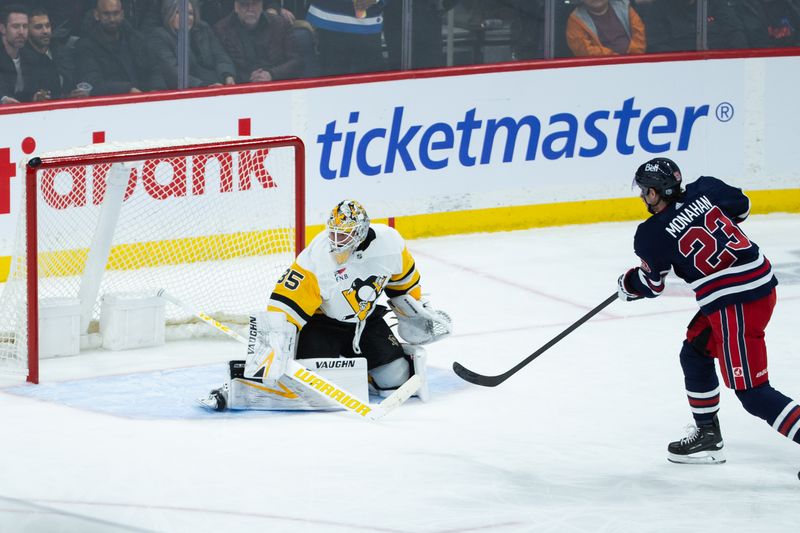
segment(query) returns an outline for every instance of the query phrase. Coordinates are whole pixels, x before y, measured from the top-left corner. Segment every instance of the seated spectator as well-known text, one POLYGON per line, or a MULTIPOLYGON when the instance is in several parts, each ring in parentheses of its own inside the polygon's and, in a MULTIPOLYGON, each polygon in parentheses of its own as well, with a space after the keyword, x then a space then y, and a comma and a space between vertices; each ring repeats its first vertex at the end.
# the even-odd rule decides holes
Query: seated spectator
POLYGON ((84 18, 93 6, 93 1, 90 5, 88 0, 35 0, 27 3, 37 8, 40 8, 47 12, 52 26, 52 40, 59 44, 65 44, 69 41, 70 37, 77 37, 80 33, 81 24, 84 18))
POLYGON ((583 0, 582 6, 576 7, 568 19, 566 33, 568 46, 575 56, 603 56, 644 53, 646 48, 645 26, 637 13, 627 0, 583 0))
POLYGON ((288 79, 299 76, 304 65, 296 49, 291 25, 283 16, 264 12, 263 0, 234 0, 234 12, 218 22, 214 28, 222 44, 236 67, 236 79, 237 83, 260 82, 288 79))
POLYGON ((737 3, 737 9, 748 39, 748 46, 753 48, 782 47, 800 46, 800 2, 796 0, 742 0, 737 3))
MULTIPOLYGON (((647 28, 648 52, 668 52, 693 51, 698 49, 697 14, 697 0, 651 0, 639 8, 638 1, 637 6, 647 28)), ((725 49, 744 48, 748 46, 743 26, 737 14, 728 0, 709 0, 707 7, 707 49, 725 49)))
POLYGON ((136 93, 144 91, 164 89, 166 86, 157 64, 152 55, 146 37, 126 22, 121 0, 97 0, 93 14, 95 21, 90 32, 82 36, 76 45, 77 67, 78 77, 92 85, 92 95, 104 95, 126 93, 136 93))
POLYGON ((386 65, 383 56, 381 35, 383 28, 383 10, 385 2, 381 0, 311 0, 305 19, 316 29, 321 67, 323 75, 353 74, 386 70, 386 65))
POLYGON ((30 98, 26 93, 26 83, 21 51, 25 45, 28 35, 28 17, 26 7, 17 4, 7 6, 0 11, 0 40, 2 40, 3 49, 0 53, 0 104, 18 103, 30 98))
MULTIPOLYGON (((121 0, 122 10, 126 20, 130 25, 144 34, 148 34, 157 27, 160 26, 159 15, 159 4, 160 0, 121 0)), ((93 9, 94 11, 95 0, 83 0, 85 11, 85 15, 81 29, 81 33, 85 33, 90 32, 94 22, 93 9)))
MULTIPOLYGON (((189 72, 188 87, 228 85, 235 84, 235 68, 231 59, 225 51, 211 27, 200 19, 200 12, 196 0, 189 0, 187 7, 187 20, 189 32, 189 72)), ((161 69, 168 88, 174 89, 178 88, 178 55, 177 51, 178 37, 178 30, 180 26, 179 0, 164 0, 162 7, 163 25, 152 32, 152 49, 160 63, 161 69)))
POLYGON ((52 26, 48 12, 42 8, 34 8, 29 14, 28 45, 21 51, 26 73, 26 84, 33 93, 32 100, 37 101, 66 97, 86 97, 88 93, 74 86, 74 65, 69 53, 64 46, 56 44, 53 38, 52 26))
MULTIPOLYGON (((200 0, 199 7, 203 15, 203 19, 209 24, 213 26, 220 20, 230 14, 233 10, 234 0, 200 0)), ((288 18, 290 23, 294 21, 294 13, 288 10, 282 8, 282 2, 278 0, 265 0, 264 5, 264 10, 268 13, 277 14, 281 14, 288 18)))

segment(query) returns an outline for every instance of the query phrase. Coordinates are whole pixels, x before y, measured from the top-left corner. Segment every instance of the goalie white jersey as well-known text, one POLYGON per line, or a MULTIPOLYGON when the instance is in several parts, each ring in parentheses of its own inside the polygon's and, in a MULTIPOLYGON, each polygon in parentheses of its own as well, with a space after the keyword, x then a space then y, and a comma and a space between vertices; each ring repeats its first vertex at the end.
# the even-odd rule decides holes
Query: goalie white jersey
POLYGON ((328 236, 325 232, 318 234, 278 281, 269 301, 268 310, 283 312, 300 331, 315 313, 321 313, 338 321, 356 324, 365 320, 373 311, 380 295, 385 292, 389 298, 408 294, 417 299, 421 298, 420 278, 413 259, 399 233, 394 229, 381 224, 371 224, 366 238, 353 252, 345 263, 337 264, 330 251, 328 236))

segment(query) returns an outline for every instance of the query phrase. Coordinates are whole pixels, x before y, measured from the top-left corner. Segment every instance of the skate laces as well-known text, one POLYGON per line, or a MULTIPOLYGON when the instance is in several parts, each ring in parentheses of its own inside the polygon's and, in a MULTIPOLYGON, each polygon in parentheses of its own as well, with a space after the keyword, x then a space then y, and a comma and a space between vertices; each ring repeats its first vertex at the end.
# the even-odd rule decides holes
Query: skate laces
POLYGON ((700 431, 698 427, 692 424, 685 426, 685 430, 688 435, 680 440, 681 445, 686 445, 694 442, 700 435, 700 431))

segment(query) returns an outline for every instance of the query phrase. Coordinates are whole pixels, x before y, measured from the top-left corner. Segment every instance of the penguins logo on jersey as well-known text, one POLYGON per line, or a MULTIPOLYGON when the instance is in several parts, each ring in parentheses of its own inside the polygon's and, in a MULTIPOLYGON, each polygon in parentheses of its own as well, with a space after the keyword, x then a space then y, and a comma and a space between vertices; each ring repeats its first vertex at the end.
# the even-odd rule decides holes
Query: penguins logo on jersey
POLYGON ((357 278, 352 283, 350 288, 342 292, 342 294, 353 310, 355 314, 345 317, 346 320, 357 316, 359 320, 365 320, 381 293, 385 284, 388 280, 387 276, 371 276, 364 280, 357 278))

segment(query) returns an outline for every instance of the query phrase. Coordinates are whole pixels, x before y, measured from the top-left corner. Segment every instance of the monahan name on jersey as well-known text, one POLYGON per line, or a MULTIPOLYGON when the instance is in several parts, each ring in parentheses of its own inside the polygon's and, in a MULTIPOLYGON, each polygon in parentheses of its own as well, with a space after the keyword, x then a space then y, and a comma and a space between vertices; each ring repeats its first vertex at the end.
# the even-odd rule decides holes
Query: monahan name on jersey
POLYGON ((291 323, 302 329, 315 313, 322 313, 328 317, 342 322, 355 324, 366 319, 373 311, 380 295, 384 293, 389 297, 409 294, 416 298, 421 297, 420 277, 416 269, 414 260, 399 233, 394 229, 381 224, 372 224, 365 239, 352 253, 344 264, 338 264, 330 253, 328 237, 326 231, 317 235, 278 281, 269 301, 268 310, 284 312, 291 323))
POLYGON ((688 185, 680 199, 639 225, 634 240, 634 250, 643 263, 630 278, 636 293, 653 298, 663 293, 665 276, 672 270, 692 287, 701 310, 706 314, 735 303, 743 303, 765 297, 777 284, 770 263, 760 251, 758 246, 745 235, 738 224, 748 217, 750 210, 750 200, 740 189, 733 187, 714 177, 703 176, 688 185))

